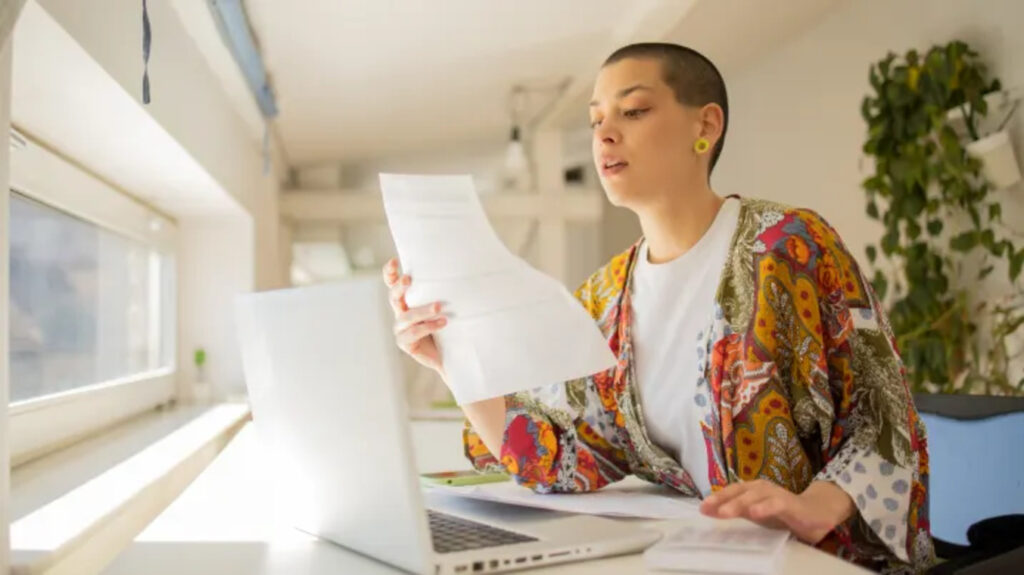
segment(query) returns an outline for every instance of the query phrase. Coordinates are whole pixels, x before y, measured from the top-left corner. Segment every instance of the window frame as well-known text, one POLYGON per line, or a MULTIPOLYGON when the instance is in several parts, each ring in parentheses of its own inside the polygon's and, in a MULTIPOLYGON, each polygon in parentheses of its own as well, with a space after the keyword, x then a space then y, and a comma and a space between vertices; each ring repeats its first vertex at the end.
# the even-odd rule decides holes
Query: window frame
MULTIPOLYGON (((173 325, 169 366, 108 381, 102 381, 67 391, 12 403, 8 406, 10 458, 14 466, 55 450, 126 419, 177 398, 177 278, 175 278, 175 296, 168 319, 173 325)), ((173 219, 122 191, 53 151, 22 135, 25 145, 11 148, 9 194, 15 193, 146 245, 172 258, 172 269, 176 268, 177 226, 173 219)))

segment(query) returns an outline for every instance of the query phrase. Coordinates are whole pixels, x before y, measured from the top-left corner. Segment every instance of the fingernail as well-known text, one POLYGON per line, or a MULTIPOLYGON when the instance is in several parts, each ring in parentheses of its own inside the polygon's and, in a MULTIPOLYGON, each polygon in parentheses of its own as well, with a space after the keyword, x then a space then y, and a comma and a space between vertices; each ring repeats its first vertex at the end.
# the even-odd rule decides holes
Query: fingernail
POLYGON ((411 278, 408 276, 403 276, 402 283, 407 286, 408 285, 411 283, 411 278))

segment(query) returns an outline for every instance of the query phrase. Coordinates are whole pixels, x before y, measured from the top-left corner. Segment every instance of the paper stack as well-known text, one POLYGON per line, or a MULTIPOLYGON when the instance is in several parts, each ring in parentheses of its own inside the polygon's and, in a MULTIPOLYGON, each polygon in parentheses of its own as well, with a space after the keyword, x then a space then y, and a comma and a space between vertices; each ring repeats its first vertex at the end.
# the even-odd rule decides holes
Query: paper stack
POLYGON ((668 535, 644 553, 644 559, 648 569, 708 573, 724 573, 740 575, 768 575, 781 572, 781 564, 789 535, 787 531, 768 529, 743 520, 706 522, 687 526, 668 535))

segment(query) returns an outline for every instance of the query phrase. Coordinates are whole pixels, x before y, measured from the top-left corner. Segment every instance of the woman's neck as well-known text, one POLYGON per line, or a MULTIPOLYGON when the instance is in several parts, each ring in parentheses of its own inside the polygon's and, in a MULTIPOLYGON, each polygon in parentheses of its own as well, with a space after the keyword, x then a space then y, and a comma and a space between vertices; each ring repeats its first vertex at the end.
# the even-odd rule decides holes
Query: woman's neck
POLYGON ((724 201, 712 191, 705 180, 702 184, 672 191, 663 195, 658 203, 638 211, 640 222, 647 244, 648 258, 651 263, 663 263, 674 259, 684 254, 696 244, 706 232, 713 222, 724 201))

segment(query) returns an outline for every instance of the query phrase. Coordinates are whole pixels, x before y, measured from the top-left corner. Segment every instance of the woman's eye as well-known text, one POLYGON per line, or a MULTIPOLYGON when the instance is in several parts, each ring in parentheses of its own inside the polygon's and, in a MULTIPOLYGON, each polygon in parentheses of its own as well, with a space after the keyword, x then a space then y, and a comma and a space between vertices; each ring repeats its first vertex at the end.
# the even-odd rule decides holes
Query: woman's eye
POLYGON ((596 129, 600 124, 601 123, 600 120, 594 120, 596 121, 591 121, 590 125, 591 129, 596 129))
POLYGON ((642 108, 640 109, 631 109, 623 111, 623 115, 629 118, 634 119, 639 117, 646 113, 651 108, 642 108))

